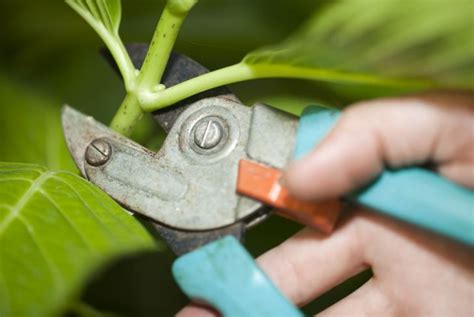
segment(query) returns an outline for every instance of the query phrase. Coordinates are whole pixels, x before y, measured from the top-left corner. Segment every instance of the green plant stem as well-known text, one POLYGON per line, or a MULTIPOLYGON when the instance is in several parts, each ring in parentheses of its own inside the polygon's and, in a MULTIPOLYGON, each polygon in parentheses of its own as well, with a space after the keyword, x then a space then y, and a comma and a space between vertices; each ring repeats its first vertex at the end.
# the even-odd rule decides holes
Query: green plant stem
POLYGON ((220 86, 242 81, 261 78, 297 78, 337 82, 356 82, 361 84, 386 85, 418 89, 433 86, 433 83, 424 81, 391 79, 369 75, 340 72, 311 68, 298 67, 289 65, 267 64, 247 64, 243 62, 207 73, 161 91, 152 93, 144 92, 139 95, 139 101, 143 110, 149 112, 171 105, 186 98, 201 92, 220 86))
POLYGON ((108 34, 104 34, 102 38, 113 57, 119 69, 122 76, 125 88, 127 92, 134 90, 135 76, 136 70, 131 60, 127 51, 120 38, 117 35, 117 39, 112 39, 108 34))
POLYGON ((125 136, 130 136, 137 122, 139 121, 143 114, 143 112, 138 101, 137 95, 133 92, 129 92, 126 96, 122 103, 111 122, 110 127, 114 130, 125 136))
POLYGON ((177 8, 175 3, 184 2, 175 0, 173 1, 168 1, 164 9, 152 39, 149 49, 138 77, 138 87, 142 90, 153 90, 159 83, 165 70, 168 60, 181 26, 190 9, 192 8, 192 5, 186 8, 177 8))
POLYGON ((156 93, 144 93, 140 94, 139 99, 141 106, 143 110, 149 112, 168 106, 188 97, 203 91, 224 85, 236 82, 248 80, 255 77, 254 76, 252 69, 241 63, 237 64, 213 71, 186 81, 156 93))
POLYGON ((156 92, 159 88, 159 83, 165 70, 168 60, 181 26, 185 19, 188 13, 196 2, 195 0, 168 0, 157 26, 147 54, 132 91, 129 91, 122 104, 113 119, 110 125, 112 129, 126 136, 130 135, 143 113, 141 106, 137 97, 138 94, 156 92))

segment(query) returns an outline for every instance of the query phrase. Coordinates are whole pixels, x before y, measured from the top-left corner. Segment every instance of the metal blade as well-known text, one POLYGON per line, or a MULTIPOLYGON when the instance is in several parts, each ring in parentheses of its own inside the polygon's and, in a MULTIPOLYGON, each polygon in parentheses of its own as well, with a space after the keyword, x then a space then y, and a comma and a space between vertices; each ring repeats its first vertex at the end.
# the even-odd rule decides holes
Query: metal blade
MULTIPOLYGON (((90 159, 85 153, 90 149, 90 145, 100 139, 107 139, 107 143, 111 144, 115 141, 134 148, 139 151, 145 151, 146 155, 154 156, 154 154, 132 141, 118 134, 89 116, 85 115, 78 111, 66 105, 62 111, 62 123, 67 145, 72 156, 77 166, 86 179, 92 176, 91 182, 94 182, 94 173, 90 174, 91 170, 90 166, 91 164, 90 159)), ((104 188, 99 182, 97 185, 128 210, 132 210, 141 214, 151 221, 154 226, 159 232, 175 254, 180 255, 197 248, 209 242, 227 235, 232 235, 241 240, 243 236, 247 223, 243 221, 239 221, 226 227, 201 231, 185 230, 171 227, 159 222, 153 215, 147 212, 152 210, 154 206, 148 206, 144 209, 137 205, 129 206, 130 200, 124 198, 128 194, 124 192, 120 195, 113 191, 111 193, 108 187, 104 188)), ((113 146, 109 152, 108 156, 120 155, 113 146)), ((106 183, 114 184, 117 180, 112 177, 106 183)), ((129 169, 135 162, 126 165, 129 169)), ((132 173, 130 179, 132 182, 134 177, 132 173)), ((138 194, 133 194, 133 196, 141 196, 138 194)), ((146 190, 149 195, 151 190, 146 190)), ((138 159, 137 164, 141 163, 138 159)))
POLYGON ((178 230, 164 226, 156 222, 153 222, 153 226, 157 229, 161 236, 173 252, 178 256, 198 248, 210 242, 225 237, 223 236, 232 235, 240 241, 243 241, 246 225, 242 222, 238 222, 227 227, 202 232, 196 231, 190 231, 178 230))
POLYGON ((85 153, 89 144, 96 139, 101 138, 108 138, 127 145, 135 147, 140 147, 141 150, 147 151, 147 150, 127 138, 120 135, 104 125, 100 123, 90 116, 87 116, 67 105, 65 105, 62 110, 61 118, 64 136, 70 153, 74 160, 82 175, 86 178, 85 167, 85 153))

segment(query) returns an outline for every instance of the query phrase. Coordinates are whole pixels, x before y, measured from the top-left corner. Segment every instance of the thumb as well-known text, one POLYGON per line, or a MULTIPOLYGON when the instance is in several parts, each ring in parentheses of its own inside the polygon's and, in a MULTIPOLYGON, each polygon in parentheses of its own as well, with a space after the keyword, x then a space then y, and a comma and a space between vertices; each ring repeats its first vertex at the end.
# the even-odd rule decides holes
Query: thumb
POLYGON ((409 165, 417 165, 430 162, 435 164, 439 171, 447 177, 466 186, 474 186, 474 103, 473 94, 457 92, 439 92, 427 94, 389 99, 374 100, 353 105, 344 111, 335 127, 322 143, 308 155, 290 165, 285 176, 285 180, 290 191, 301 198, 315 200, 338 197, 355 189, 371 181, 386 167, 397 167, 409 165))

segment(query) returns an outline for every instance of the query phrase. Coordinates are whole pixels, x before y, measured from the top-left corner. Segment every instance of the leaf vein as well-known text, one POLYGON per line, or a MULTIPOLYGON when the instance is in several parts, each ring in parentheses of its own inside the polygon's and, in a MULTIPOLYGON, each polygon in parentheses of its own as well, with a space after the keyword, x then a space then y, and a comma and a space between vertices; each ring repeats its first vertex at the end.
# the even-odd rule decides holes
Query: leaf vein
POLYGON ((60 283, 59 281, 63 278, 62 277, 55 267, 54 265, 55 264, 50 261, 48 256, 46 256, 45 252, 41 245, 39 243, 35 238, 34 231, 33 227, 29 224, 27 220, 25 219, 20 215, 17 218, 19 222, 23 224, 25 226, 30 237, 37 249, 38 249, 39 253, 44 260, 48 269, 49 270, 54 281, 54 286, 55 284, 56 289, 60 289, 60 283))
POLYGON ((45 172, 35 179, 34 180, 29 187, 19 199, 17 203, 13 207, 10 213, 0 225, 0 237, 4 233, 6 229, 15 218, 19 216, 21 212, 32 196, 49 177, 51 177, 51 172, 45 172))
POLYGON ((32 180, 27 178, 15 177, 14 178, 2 179, 0 177, 0 182, 18 181, 25 181, 31 183, 34 181, 32 180))
POLYGON ((88 212, 95 220, 104 230, 106 232, 110 235, 109 236, 115 240, 117 240, 115 234, 114 235, 107 226, 105 226, 103 222, 98 218, 96 214, 92 212, 92 208, 89 205, 82 197, 76 189, 62 179, 54 175, 51 176, 51 177, 62 183, 71 189, 81 202, 86 208, 88 212))
POLYGON ((76 233, 85 246, 91 250, 95 250, 94 249, 87 240, 80 230, 75 227, 74 225, 62 210, 60 207, 52 197, 46 192, 40 189, 40 193, 49 201, 68 224, 70 226, 74 233, 76 233))
MULTIPOLYGON (((80 184, 80 186, 82 186, 93 196, 100 206, 104 208, 104 210, 105 210, 109 209, 104 205, 102 198, 99 195, 94 189, 89 186, 83 186, 83 184, 80 184)), ((113 213, 109 213, 112 217, 113 218, 122 226, 126 228, 128 228, 118 216, 113 213)), ((122 207, 120 206, 120 208, 124 208, 122 207)))

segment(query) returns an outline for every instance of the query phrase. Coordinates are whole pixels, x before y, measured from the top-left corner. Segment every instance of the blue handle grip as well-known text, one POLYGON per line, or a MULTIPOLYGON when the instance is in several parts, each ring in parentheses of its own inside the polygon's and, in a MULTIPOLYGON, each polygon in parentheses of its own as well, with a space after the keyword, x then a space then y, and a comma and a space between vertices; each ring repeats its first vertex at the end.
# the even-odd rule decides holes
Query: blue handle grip
MULTIPOLYGON (((412 167, 395 170, 386 170, 372 183, 368 186, 347 196, 348 200, 356 202, 378 212, 389 215, 401 220, 411 223, 452 238, 469 245, 474 245, 474 192, 450 181, 437 174, 418 167, 412 167)), ((311 150, 315 146, 327 135, 337 121, 340 114, 337 110, 316 106, 310 106, 303 112, 298 130, 295 154, 296 159, 300 157, 311 150)))
POLYGON ((259 268, 252 257, 234 237, 229 236, 215 241, 180 257, 174 262, 172 270, 175 279, 187 296, 195 301, 210 304, 226 317, 238 317, 242 316, 255 317, 277 316, 286 317, 299 317, 303 316, 278 290, 259 268))

